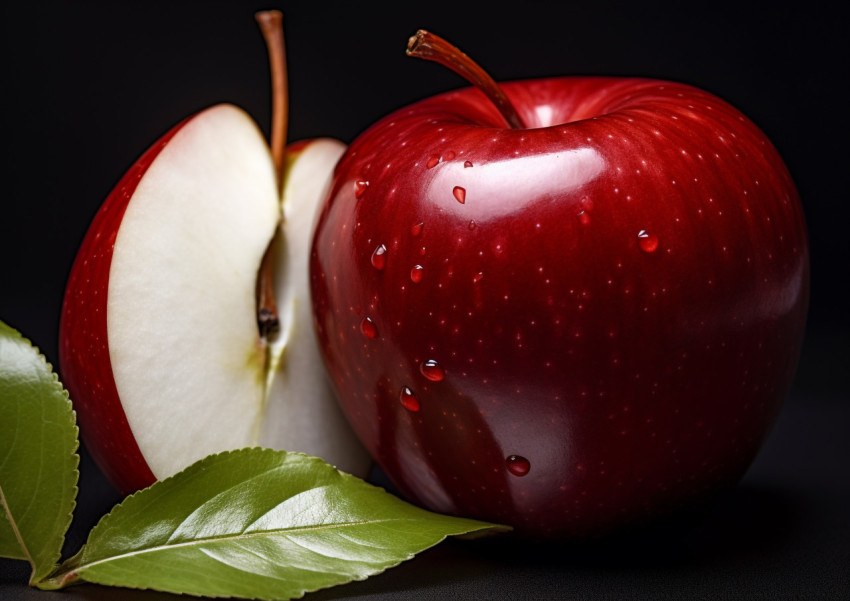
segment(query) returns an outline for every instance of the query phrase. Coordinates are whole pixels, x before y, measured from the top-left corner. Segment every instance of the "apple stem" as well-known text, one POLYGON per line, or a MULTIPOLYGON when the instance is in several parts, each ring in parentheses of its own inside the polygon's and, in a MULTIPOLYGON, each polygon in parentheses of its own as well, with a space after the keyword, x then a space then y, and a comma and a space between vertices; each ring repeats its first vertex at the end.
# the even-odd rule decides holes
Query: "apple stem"
POLYGON ((268 50, 270 64, 272 93, 272 113, 270 146, 277 173, 277 183, 282 189, 282 179, 285 160, 285 149, 288 120, 288 82, 282 12, 275 10, 269 10, 256 13, 255 18, 259 25, 268 50))
POLYGON ((496 107, 509 126, 514 129, 526 129, 527 127, 514 106, 503 91, 488 73, 458 48, 444 39, 425 30, 420 29, 409 39, 406 51, 407 55, 436 62, 454 71, 481 90, 496 107))
MULTIPOLYGON (((272 110, 270 146, 276 174, 276 182, 279 193, 282 189, 285 160, 285 150, 288 120, 288 83, 282 13, 276 10, 260 11, 255 16, 268 50, 271 75, 272 97, 272 110)), ((266 340, 280 330, 280 322, 274 288, 274 242, 278 235, 275 235, 265 252, 259 269, 257 287, 257 318, 261 337, 266 340)))

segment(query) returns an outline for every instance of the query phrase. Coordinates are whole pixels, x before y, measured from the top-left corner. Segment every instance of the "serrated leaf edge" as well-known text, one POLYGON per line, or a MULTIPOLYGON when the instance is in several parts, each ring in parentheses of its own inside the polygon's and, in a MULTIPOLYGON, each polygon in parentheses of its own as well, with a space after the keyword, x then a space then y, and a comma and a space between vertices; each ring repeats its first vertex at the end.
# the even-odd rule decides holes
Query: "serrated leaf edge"
MULTIPOLYGON (((79 431, 76 414, 69 393, 61 381, 52 364, 35 344, 19 330, 0 319, 0 327, 4 327, 26 344, 35 352, 36 360, 40 361, 47 370, 54 385, 61 391, 61 396, 70 412, 70 416, 73 424, 72 428, 74 443, 71 450, 71 454, 74 460, 72 475, 73 481, 71 502, 68 513, 59 533, 53 538, 60 538, 60 543, 53 556, 53 572, 59 567, 58 563, 61 558, 62 548, 64 541, 73 519, 73 515, 77 505, 76 499, 79 492, 79 469, 80 459, 78 454, 79 446, 79 431)), ((10 523, 23 552, 32 568, 32 572, 29 582, 29 586, 37 586, 39 582, 50 577, 50 572, 40 580, 35 579, 36 566, 32 555, 21 535, 8 504, 0 482, 0 497, 5 515, 10 523)))
MULTIPOLYGON (((231 595, 200 595, 183 591, 178 588, 156 587, 142 587, 123 584, 118 580, 110 582, 106 579, 99 580, 86 578, 86 570, 100 564, 104 564, 123 558, 217 541, 247 539, 275 533, 320 531, 365 524, 417 522, 424 521, 416 518, 390 518, 386 519, 303 527, 258 531, 247 534, 239 534, 191 540, 171 545, 164 545, 105 558, 85 564, 85 544, 79 552, 60 566, 51 576, 52 588, 62 588, 79 580, 102 585, 139 590, 154 590, 162 592, 209 598, 227 598, 231 595)), ((359 480, 364 484, 408 504, 383 488, 372 484, 338 469, 319 458, 299 452, 275 450, 256 446, 225 451, 209 455, 175 474, 129 495, 99 520, 89 534, 89 540, 108 517, 139 495, 150 489, 161 486, 187 472, 202 469, 204 464, 221 457, 238 454, 253 450, 305 458, 309 463, 322 465, 334 470, 345 479, 359 480)), ((467 518, 439 514, 417 507, 424 513, 468 523, 472 528, 464 527, 455 532, 446 533, 429 545, 408 553, 397 561, 362 576, 327 585, 304 589, 299 595, 288 597, 254 597, 262 601, 281 601, 285 599, 301 599, 305 594, 357 581, 362 581, 384 572, 412 559, 418 554, 439 544, 450 536, 456 536, 478 531, 491 530, 495 533, 509 531, 510 527, 467 518)))
MULTIPOLYGON (((495 532, 511 530, 509 527, 486 523, 464 518, 456 518, 479 524, 478 527, 445 534, 431 544, 409 553, 395 562, 377 569, 359 577, 355 576, 350 579, 313 588, 305 588, 299 595, 287 597, 251 597, 263 601, 280 601, 303 598, 307 594, 321 590, 331 588, 353 582, 362 582, 371 577, 379 575, 401 564, 414 558, 419 554, 438 545, 450 537, 477 531, 491 529, 495 532)), ((153 590, 173 594, 180 594, 206 598, 240 598, 229 595, 202 595, 184 591, 178 588, 156 587, 141 587, 122 584, 118 580, 111 582, 104 580, 87 580, 85 570, 96 565, 135 555, 139 553, 130 553, 112 557, 88 564, 78 565, 69 575, 76 579, 96 584, 138 590, 153 590)), ((322 527, 291 529, 305 531, 326 529, 354 525, 417 521, 416 519, 399 519, 375 520, 365 522, 351 522, 322 527)), ((144 552, 175 548, 205 542, 216 542, 212 539, 197 539, 192 541, 146 550, 144 552)), ((266 534, 272 531, 262 531, 246 536, 238 535, 234 537, 219 537, 222 539, 255 536, 266 534)), ((283 528, 273 532, 284 532, 283 528)))

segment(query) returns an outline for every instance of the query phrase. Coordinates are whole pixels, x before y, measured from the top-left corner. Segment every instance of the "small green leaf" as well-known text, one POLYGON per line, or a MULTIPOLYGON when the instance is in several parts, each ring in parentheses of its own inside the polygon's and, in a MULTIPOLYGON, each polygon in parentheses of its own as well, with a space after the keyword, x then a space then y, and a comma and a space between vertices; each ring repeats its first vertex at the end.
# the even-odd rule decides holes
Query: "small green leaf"
POLYGON ((0 522, 0 556, 29 560, 33 568, 30 583, 38 582, 52 571, 60 557, 64 536, 70 524, 75 501, 79 459, 76 453, 78 442, 75 418, 67 393, 42 355, 14 329, 0 321, 0 504, 2 511, 0 522))
POLYGON ((369 577, 412 557, 416 553, 437 544, 447 536, 501 527, 477 521, 435 514, 413 506, 353 476, 341 472, 317 458, 295 453, 255 448, 209 456, 180 473, 124 500, 94 528, 81 552, 66 563, 52 581, 56 588, 81 580, 103 584, 209 596, 227 596, 272 599, 296 598, 311 591, 369 577))

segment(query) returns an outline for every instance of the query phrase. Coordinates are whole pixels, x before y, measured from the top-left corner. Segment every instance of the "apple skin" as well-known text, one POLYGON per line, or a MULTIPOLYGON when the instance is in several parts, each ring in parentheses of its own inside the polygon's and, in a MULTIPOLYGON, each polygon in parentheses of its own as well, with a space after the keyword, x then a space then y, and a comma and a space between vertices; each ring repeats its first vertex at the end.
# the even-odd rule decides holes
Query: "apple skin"
MULTIPOLYGON (((286 318, 284 333, 268 348, 258 337, 254 291, 257 267, 276 226, 282 203, 276 191, 272 158, 258 128, 243 110, 224 104, 208 108, 179 123, 142 155, 113 190, 96 215, 79 250, 68 281, 60 323, 59 356, 62 378, 75 404, 86 446, 106 476, 122 494, 128 494, 170 475, 208 453, 244 446, 260 445, 314 453, 360 476, 368 469, 368 457, 355 440, 328 389, 315 389, 325 375, 318 354, 311 363, 313 340, 298 333, 304 328, 311 336, 309 312, 302 318, 299 301, 307 296, 307 260, 310 236, 285 230, 276 245, 275 277, 279 280, 278 303, 286 318), (303 256, 303 266, 295 266, 289 256, 303 256), (274 354, 274 376, 266 370, 274 354), (312 389, 307 404, 301 389, 312 389), (184 316, 182 307, 198 307, 184 316), (168 333, 156 332, 166 322, 168 333), (194 252, 180 252, 188 244, 194 252)), ((321 187, 343 147, 340 142, 316 139, 289 146, 284 194, 292 223, 312 218, 321 187), (295 189, 288 183, 305 179, 304 169, 309 169, 312 181, 295 189)))
POLYGON ((106 303, 110 270, 116 237, 127 207, 139 182, 158 155, 174 136, 191 119, 186 119, 177 124, 148 149, 122 177, 97 212, 81 245, 69 276, 62 308, 59 332, 59 362, 64 384, 72 398, 88 450, 107 478, 120 491, 125 494, 147 487, 156 480, 138 447, 121 404, 114 379, 108 344, 106 303))
POLYGON ((576 538, 595 536, 699 504, 734 484, 745 472, 768 434, 789 389, 800 351, 808 302, 809 254, 803 212, 794 184, 776 149, 755 125, 727 103, 691 86, 646 79, 606 78, 556 78, 503 84, 529 129, 512 131, 481 92, 470 87, 430 98, 386 116, 359 136, 341 159, 312 243, 311 278, 315 321, 324 359, 346 416, 377 463, 406 497, 431 509, 513 525, 519 535, 532 538, 576 538))

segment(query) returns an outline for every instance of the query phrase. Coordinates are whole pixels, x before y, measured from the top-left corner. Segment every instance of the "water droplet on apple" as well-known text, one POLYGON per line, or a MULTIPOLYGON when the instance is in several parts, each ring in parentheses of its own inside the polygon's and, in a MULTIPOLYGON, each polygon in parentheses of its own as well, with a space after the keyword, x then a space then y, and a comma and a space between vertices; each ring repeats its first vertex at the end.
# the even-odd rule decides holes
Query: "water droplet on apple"
POLYGON ((584 225, 588 225, 590 222, 590 214, 587 210, 583 210, 578 213, 578 217, 581 224, 584 225))
POLYGON ((426 253, 426 249, 424 246, 420 248, 419 254, 422 256, 424 256, 426 253))
POLYGON ((436 155, 432 155, 428 160, 426 164, 426 169, 430 169, 436 166, 440 161, 440 157, 436 155))
POLYGON ((468 160, 464 162, 464 168, 469 168, 473 167, 473 163, 470 161, 468 160))
POLYGON ((411 226, 411 235, 415 237, 420 235, 421 234, 424 227, 424 222, 420 222, 411 226))
POLYGON ((368 338, 373 339, 377 336, 377 329, 374 323, 370 317, 365 317, 361 322, 360 327, 362 334, 368 338))
POLYGON ((412 282, 417 283, 421 282, 423 278, 423 274, 424 270, 421 265, 416 265, 411 269, 410 276, 412 282))
POLYGON ((651 253, 655 252, 657 250, 659 242, 657 235, 650 233, 645 230, 641 230, 638 234, 638 242, 639 246, 644 252, 651 253))
POLYGON ((442 158, 443 161, 450 161, 457 157, 455 152, 450 150, 445 153, 442 158))
POLYGON ((484 276, 483 272, 479 272, 473 276, 473 282, 476 283, 480 282, 483 278, 484 276))
POLYGON ((460 203, 464 205, 466 196, 466 192, 465 188, 456 185, 453 189, 453 194, 456 199, 460 203))
POLYGON ((355 184, 354 194, 357 199, 361 198, 365 192, 370 182, 363 180, 357 180, 355 184))
POLYGON ((386 259, 387 249, 384 244, 380 244, 375 250, 372 255, 371 260, 373 267, 379 270, 383 270, 386 265, 386 259))
POLYGON ((408 410, 414 412, 419 411, 420 407, 420 404, 414 393, 406 386, 401 389, 399 397, 401 404, 408 410))
POLYGON ((512 474, 519 477, 525 476, 530 471, 530 462, 524 457, 517 455, 510 455, 505 460, 508 471, 512 474))
POLYGON ((474 220, 470 220, 468 225, 468 229, 471 230, 472 230, 476 229, 477 225, 475 221, 474 220))
POLYGON ((435 360, 431 359, 421 362, 420 371, 424 377, 431 381, 438 382, 443 380, 445 376, 445 371, 435 360))

